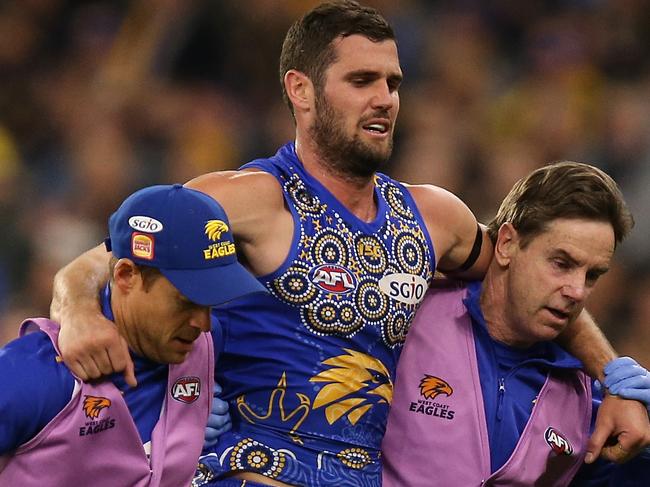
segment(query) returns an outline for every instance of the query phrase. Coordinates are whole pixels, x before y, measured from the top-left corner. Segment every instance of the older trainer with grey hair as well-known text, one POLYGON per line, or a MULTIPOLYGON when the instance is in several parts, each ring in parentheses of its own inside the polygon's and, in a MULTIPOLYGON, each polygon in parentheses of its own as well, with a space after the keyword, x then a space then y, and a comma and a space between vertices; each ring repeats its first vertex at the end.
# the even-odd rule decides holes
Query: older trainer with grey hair
MULTIPOLYGON (((609 269, 615 247, 628 233, 634 223, 616 183, 607 175, 591 165, 563 161, 538 169, 517 183, 505 199, 488 229, 495 246, 494 258, 482 283, 450 283, 427 294, 412 326, 397 372, 394 397, 382 449, 384 462, 383 485, 389 487, 484 486, 566 486, 582 466, 600 397, 592 396, 592 380, 581 371, 582 364, 552 341, 578 316, 599 278, 609 269)), ((597 485, 646 485, 650 456, 638 456, 630 465, 600 464, 589 465, 577 485, 595 485, 589 481, 608 476, 611 482, 597 485)), ((645 409, 639 404, 639 418, 647 424, 646 445, 650 440, 650 430, 645 409)), ((646 376, 646 370, 633 364, 630 375, 646 376)), ((607 372, 621 364, 620 359, 611 363, 607 372)))

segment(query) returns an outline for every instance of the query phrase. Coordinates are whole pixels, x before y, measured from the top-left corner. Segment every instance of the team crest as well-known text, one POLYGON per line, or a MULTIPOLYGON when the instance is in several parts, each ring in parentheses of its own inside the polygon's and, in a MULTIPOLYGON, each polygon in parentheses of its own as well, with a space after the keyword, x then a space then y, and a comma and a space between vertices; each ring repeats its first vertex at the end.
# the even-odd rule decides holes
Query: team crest
POLYGON ((545 432, 545 439, 547 443, 551 448, 556 455, 565 455, 570 456, 573 452, 573 448, 567 438, 561 433, 552 427, 548 427, 545 432))
POLYGON ((205 225, 205 233, 211 241, 216 241, 220 239, 222 234, 229 231, 229 228, 226 223, 221 220, 209 220, 205 225))
POLYGON ((187 376, 186 377, 182 377, 176 380, 172 387, 172 397, 177 401, 189 404, 197 400, 200 395, 201 383, 199 377, 187 376))
POLYGON ((366 354, 349 349, 344 349, 346 354, 329 358, 321 363, 330 367, 310 379, 311 382, 326 383, 318 393, 313 404, 314 409, 324 406, 326 419, 330 425, 345 416, 353 426, 366 413, 374 406, 380 404, 390 405, 392 401, 393 387, 388 370, 379 360, 366 354))
POLYGON ((419 385, 420 389, 420 394, 426 399, 434 399, 437 395, 443 394, 450 397, 453 393, 453 388, 443 379, 431 375, 425 374, 424 378, 421 380, 419 385))
POLYGON ((85 395, 83 403, 83 410, 86 416, 91 419, 97 419, 101 411, 102 410, 111 406, 111 402, 108 398, 95 396, 85 395))

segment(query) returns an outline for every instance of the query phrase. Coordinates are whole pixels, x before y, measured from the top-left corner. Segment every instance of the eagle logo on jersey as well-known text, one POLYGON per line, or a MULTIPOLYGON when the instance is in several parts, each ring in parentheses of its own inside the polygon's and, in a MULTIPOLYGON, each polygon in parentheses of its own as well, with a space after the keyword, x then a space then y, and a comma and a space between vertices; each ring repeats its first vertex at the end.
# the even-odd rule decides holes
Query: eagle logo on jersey
POLYGON ((225 222, 221 220, 209 220, 205 225, 205 233, 210 240, 215 241, 219 240, 224 232, 228 232, 229 228, 225 222))
POLYGON ((363 353, 345 348, 347 354, 331 357, 321 363, 330 367, 310 379, 311 382, 326 383, 318 393, 313 404, 314 409, 324 407, 327 421, 332 424, 345 416, 353 425, 376 404, 389 404, 392 402, 393 386, 388 370, 378 359, 363 353))
POLYGON ((91 419, 97 419, 102 409, 110 407, 111 402, 108 398, 95 396, 85 395, 83 405, 83 409, 86 416, 91 419))
POLYGON ((450 397, 453 393, 453 388, 444 380, 438 377, 426 374, 419 384, 420 390, 420 394, 427 399, 434 399, 437 395, 443 394, 450 397))

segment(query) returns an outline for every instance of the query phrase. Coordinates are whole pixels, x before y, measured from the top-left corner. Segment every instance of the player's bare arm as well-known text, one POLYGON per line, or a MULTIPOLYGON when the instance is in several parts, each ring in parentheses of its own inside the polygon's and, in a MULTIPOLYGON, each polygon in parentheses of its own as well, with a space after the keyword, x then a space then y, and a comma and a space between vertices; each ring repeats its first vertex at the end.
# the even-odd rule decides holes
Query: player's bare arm
MULTIPOLYGON (((629 460, 650 442, 650 426, 646 409, 640 402, 622 399, 606 393, 602 405, 599 409, 595 429, 588 444, 586 461, 590 463, 600 456, 610 461, 621 462, 629 460)), ((560 344, 583 362, 585 370, 589 375, 602 381, 604 377, 603 369, 608 362, 617 357, 616 353, 588 312, 584 309, 574 323, 570 324, 558 338, 560 344)))
POLYGON ((557 339, 561 346, 569 351, 583 362, 585 370, 592 378, 602 381, 604 378, 604 368, 606 364, 617 356, 611 344, 609 343, 591 315, 585 310, 583 310, 576 321, 568 326, 557 339))
POLYGON ((287 256, 293 235, 293 222, 291 214, 286 207, 279 183, 270 173, 254 170, 213 172, 198 177, 188 182, 186 186, 204 192, 218 201, 222 205, 228 216, 237 245, 238 256, 253 274, 260 276, 267 274, 277 269, 287 256))
POLYGON ((491 261, 493 250, 492 244, 485 230, 481 227, 481 235, 477 237, 477 220, 469 208, 456 196, 447 190, 431 185, 407 185, 421 213, 435 249, 437 262, 436 269, 454 278, 469 279, 482 279, 491 261), (477 238, 481 239, 479 253, 472 256, 474 248, 478 245, 477 238), (463 268, 470 258, 469 267, 463 268))
MULTIPOLYGON (((136 385, 132 364, 126 344, 111 322, 102 315, 99 305, 98 294, 108 280, 109 254, 102 244, 79 257, 58 272, 55 278, 51 316, 61 323, 60 347, 64 360, 74 373, 84 380, 95 379, 114 372, 124 371, 127 384, 136 385)), ((204 175, 189 182, 187 186, 202 191, 218 200, 229 215, 232 231, 237 240, 239 256, 254 274, 261 275, 274 271, 286 257, 293 234, 293 222, 290 214, 285 208, 280 187, 275 179, 266 173, 255 171, 229 171, 204 175)))
POLYGON ((95 379, 113 372, 124 371, 125 381, 132 386, 137 385, 133 370, 133 364, 130 358, 127 344, 112 322, 106 319, 101 312, 99 301, 99 292, 108 280, 108 275, 110 255, 102 244, 78 257, 56 274, 53 285, 53 298, 50 312, 52 319, 60 323, 59 346, 66 364, 72 372, 83 380, 95 379))

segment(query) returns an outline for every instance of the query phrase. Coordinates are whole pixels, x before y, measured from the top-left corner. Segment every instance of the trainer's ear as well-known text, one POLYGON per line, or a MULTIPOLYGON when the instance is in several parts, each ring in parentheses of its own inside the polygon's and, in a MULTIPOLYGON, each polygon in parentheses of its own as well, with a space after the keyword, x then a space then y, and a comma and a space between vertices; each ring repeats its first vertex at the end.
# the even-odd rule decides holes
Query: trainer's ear
POLYGON ((496 242, 494 248, 494 258, 499 265, 503 267, 507 267, 515 253, 519 248, 519 235, 518 233, 511 223, 507 222, 502 224, 498 231, 496 242))
POLYGON ((287 95, 294 108, 294 112, 304 112, 313 109, 315 103, 314 98, 315 93, 313 84, 307 75, 297 70, 293 69, 286 72, 284 76, 284 84, 287 95))
POLYGON ((127 293, 142 281, 142 276, 138 267, 134 262, 127 258, 123 258, 118 260, 113 269, 113 277, 114 285, 118 287, 123 292, 127 293))

